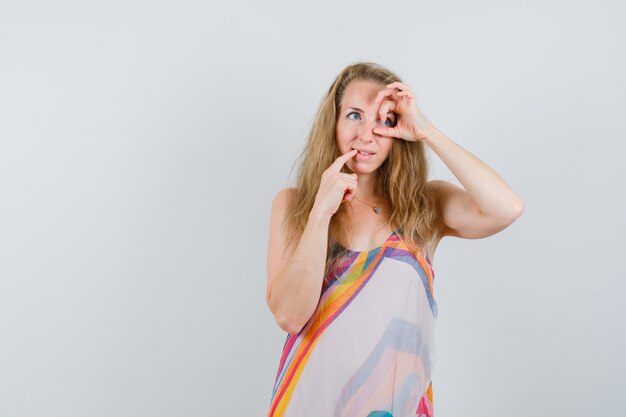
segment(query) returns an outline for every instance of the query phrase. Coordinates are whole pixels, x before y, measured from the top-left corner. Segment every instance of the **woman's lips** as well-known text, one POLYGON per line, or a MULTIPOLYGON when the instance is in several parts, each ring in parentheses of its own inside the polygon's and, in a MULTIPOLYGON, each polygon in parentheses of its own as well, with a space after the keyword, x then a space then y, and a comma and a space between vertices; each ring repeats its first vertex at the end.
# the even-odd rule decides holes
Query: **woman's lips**
POLYGON ((367 160, 372 158, 375 154, 371 153, 362 153, 359 150, 355 156, 355 157, 357 161, 362 161, 367 160))

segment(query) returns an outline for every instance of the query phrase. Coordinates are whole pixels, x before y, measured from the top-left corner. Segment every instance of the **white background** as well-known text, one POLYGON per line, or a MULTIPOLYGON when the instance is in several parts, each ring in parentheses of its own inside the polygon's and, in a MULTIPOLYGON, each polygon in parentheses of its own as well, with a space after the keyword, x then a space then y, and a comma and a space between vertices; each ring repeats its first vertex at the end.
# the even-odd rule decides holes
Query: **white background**
MULTIPOLYGON (((341 68, 354 61, 375 61, 397 72, 416 92, 419 107, 440 130, 496 170, 525 202, 525 214, 501 233, 479 241, 445 237, 434 256, 435 292, 439 308, 437 331, 438 360, 433 381, 435 416, 614 416, 626 414, 623 398, 626 360, 623 254, 626 81, 624 8, 619 1, 421 1, 265 2, 149 1, 0 1, 0 417, 51 416, 265 416, 285 337, 265 304, 268 223, 272 197, 296 178, 292 166, 303 145, 320 100, 341 68)), ((432 151, 432 177, 459 183, 432 151)))

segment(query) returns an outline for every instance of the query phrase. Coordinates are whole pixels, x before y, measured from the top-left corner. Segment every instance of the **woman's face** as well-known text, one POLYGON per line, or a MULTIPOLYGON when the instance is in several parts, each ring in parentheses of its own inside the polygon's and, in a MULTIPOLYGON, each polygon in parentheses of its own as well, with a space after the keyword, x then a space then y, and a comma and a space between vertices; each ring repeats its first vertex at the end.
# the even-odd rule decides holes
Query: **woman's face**
POLYGON ((353 172, 359 174, 365 174, 373 172, 380 167, 387 157, 391 148, 394 138, 381 136, 372 131, 376 126, 389 126, 396 123, 396 115, 391 112, 387 114, 387 119, 380 121, 378 113, 381 103, 374 104, 377 93, 386 87, 382 84, 363 80, 356 80, 349 83, 344 92, 339 111, 339 115, 336 126, 336 139, 341 155, 355 148, 370 153, 371 155, 362 155, 358 153, 345 164, 353 172))

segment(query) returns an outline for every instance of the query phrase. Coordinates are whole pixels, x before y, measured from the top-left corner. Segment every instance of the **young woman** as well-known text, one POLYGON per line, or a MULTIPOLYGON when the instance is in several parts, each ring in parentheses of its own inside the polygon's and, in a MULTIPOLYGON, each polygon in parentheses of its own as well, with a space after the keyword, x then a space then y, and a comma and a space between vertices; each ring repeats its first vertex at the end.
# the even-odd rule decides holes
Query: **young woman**
POLYGON ((507 227, 522 214, 523 202, 494 171, 440 131, 417 108, 414 92, 391 71, 374 63, 357 63, 346 67, 336 78, 322 102, 301 157, 296 186, 279 191, 272 202, 268 248, 267 303, 280 328, 288 332, 270 402, 269 416, 369 417, 422 415, 433 416, 432 374, 435 361, 434 334, 437 306, 434 296, 433 256, 438 243, 445 235, 471 239, 488 237, 507 227), (461 183, 463 188, 442 180, 428 180, 426 146, 436 153, 461 183))

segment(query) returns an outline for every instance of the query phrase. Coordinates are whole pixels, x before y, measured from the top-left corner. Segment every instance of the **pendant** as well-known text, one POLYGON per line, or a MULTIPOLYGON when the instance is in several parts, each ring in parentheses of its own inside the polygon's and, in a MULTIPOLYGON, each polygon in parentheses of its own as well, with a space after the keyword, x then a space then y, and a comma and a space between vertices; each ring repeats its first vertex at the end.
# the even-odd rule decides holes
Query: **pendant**
POLYGON ((374 208, 373 206, 373 211, 377 214, 379 214, 381 210, 381 208, 376 206, 374 208))

